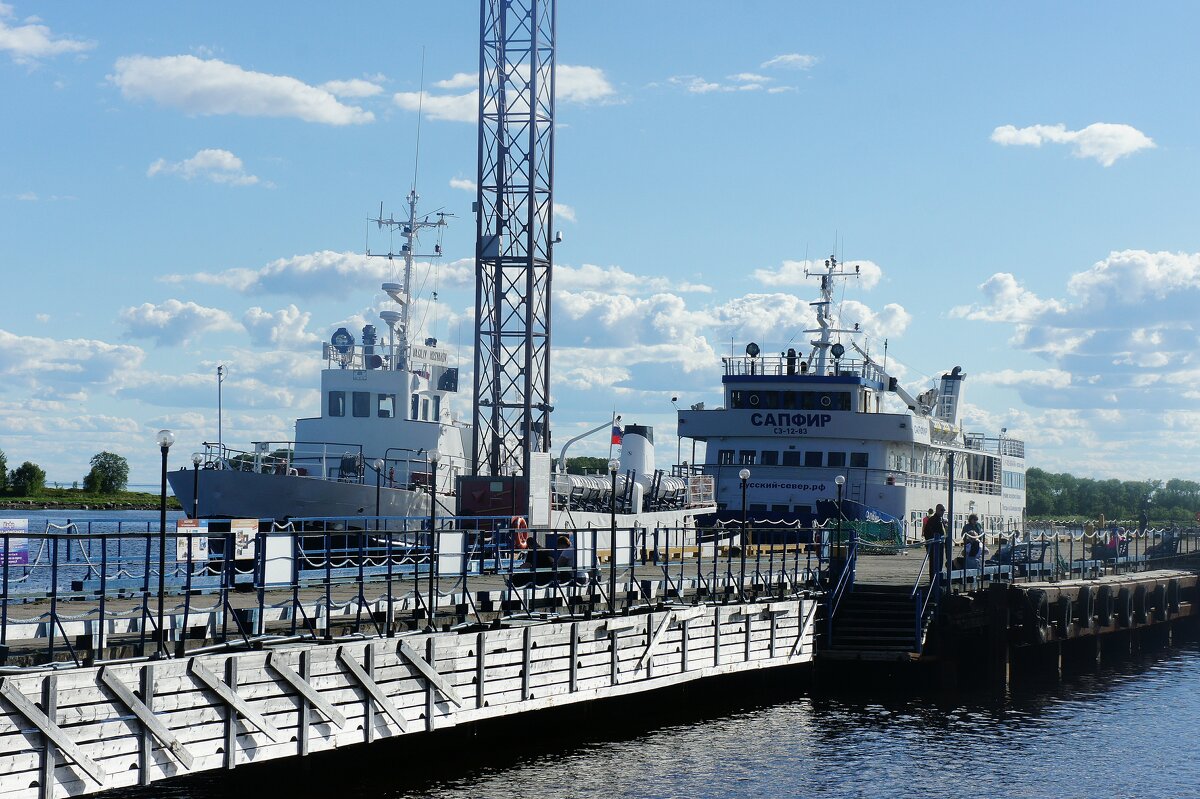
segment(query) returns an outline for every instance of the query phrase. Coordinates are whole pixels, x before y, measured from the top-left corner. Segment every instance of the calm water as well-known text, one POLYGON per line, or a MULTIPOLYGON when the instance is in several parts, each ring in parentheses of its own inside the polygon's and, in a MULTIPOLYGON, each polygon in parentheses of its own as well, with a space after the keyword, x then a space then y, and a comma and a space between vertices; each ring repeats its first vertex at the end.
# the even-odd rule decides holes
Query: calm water
POLYGON ((459 755, 457 764, 440 764, 431 775, 419 759, 406 758, 402 747, 389 749, 391 756, 366 764, 353 749, 287 769, 270 766, 257 776, 242 770, 221 778, 204 778, 172 789, 156 788, 154 795, 209 799, 253 795, 263 779, 275 796, 381 799, 490 799, 584 797, 589 799, 807 796, 812 797, 987 796, 1022 797, 1179 797, 1200 795, 1200 762, 1195 755, 1200 736, 1200 647, 1192 641, 1175 650, 1141 658, 1043 690, 1027 690, 996 700, 811 697, 658 726, 645 718, 631 719, 632 733, 613 732, 589 739, 576 733, 557 745, 539 740, 527 755, 501 760, 485 755, 489 741, 481 739, 459 755))

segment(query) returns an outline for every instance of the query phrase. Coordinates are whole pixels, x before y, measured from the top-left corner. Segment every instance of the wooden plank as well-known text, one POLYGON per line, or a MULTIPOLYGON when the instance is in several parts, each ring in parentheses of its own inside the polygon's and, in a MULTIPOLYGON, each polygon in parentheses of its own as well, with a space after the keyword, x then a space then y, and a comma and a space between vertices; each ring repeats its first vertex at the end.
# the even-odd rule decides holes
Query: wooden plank
MULTIPOLYGON (((346 647, 338 647, 338 660, 346 667, 357 682, 377 705, 386 712, 403 732, 408 732, 408 723, 405 717, 392 703, 377 683, 367 674, 363 668, 348 651, 346 647)), ((401 641, 401 645, 408 645, 401 641)))
POLYGON ((809 639, 809 633, 817 611, 818 603, 813 602, 810 610, 805 614, 802 622, 799 626, 795 642, 789 654, 789 658, 795 658, 805 641, 809 639))
POLYGON ((401 640, 397 649, 398 653, 414 666, 447 699, 458 707, 463 707, 463 701, 453 686, 448 682, 415 650, 406 642, 401 640))
POLYGON ((324 699, 310 684, 283 662, 279 652, 272 652, 267 660, 267 665, 278 674, 302 697, 311 704, 339 728, 344 727, 346 722, 345 716, 324 699))
MULTIPOLYGON (((51 739, 43 734, 44 751, 42 756, 40 788, 39 792, 41 799, 54 799, 55 777, 58 755, 51 739)), ((57 715, 57 674, 50 674, 42 681, 42 707, 48 719, 55 719, 57 715)))
MULTIPOLYGON (((275 742, 280 742, 282 735, 280 731, 270 724, 253 708, 225 683, 221 680, 198 660, 193 660, 190 664, 190 673, 219 697, 222 701, 239 715, 254 725, 270 739, 275 742)), ((231 658, 235 663, 237 658, 231 658)))
POLYGON ((29 721, 51 742, 64 754, 71 758, 78 766, 103 789, 107 780, 107 773, 77 746, 64 731, 21 692, 13 683, 11 679, 5 679, 0 686, 0 696, 29 721))
MULTIPOLYGON (((123 704, 132 711, 141 723, 162 745, 166 751, 188 770, 192 768, 193 758, 178 739, 155 715, 151 708, 144 703, 106 667, 102 667, 99 672, 99 680, 110 689, 123 704)), ((148 771, 149 763, 148 758, 145 767, 148 771)), ((146 669, 154 669, 151 664, 146 669)))
POLYGON ((635 672, 640 670, 647 666, 653 654, 655 648, 663 634, 674 620, 674 612, 668 612, 663 616, 654 632, 647 643, 645 648, 634 669, 635 672))
POLYGON ((487 658, 485 653, 486 647, 486 632, 482 631, 477 634, 476 661, 476 708, 483 708, 486 704, 487 658))

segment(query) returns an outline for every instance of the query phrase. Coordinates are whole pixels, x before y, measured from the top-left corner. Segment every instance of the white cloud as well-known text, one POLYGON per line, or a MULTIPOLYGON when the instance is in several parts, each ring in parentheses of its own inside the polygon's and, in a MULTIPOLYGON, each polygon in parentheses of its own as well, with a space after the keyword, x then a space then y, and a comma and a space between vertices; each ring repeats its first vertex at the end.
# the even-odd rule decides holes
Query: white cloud
MULTIPOLYGON (((771 287, 796 286, 816 286, 817 275, 824 271, 823 263, 815 260, 784 260, 777 269, 756 269, 753 273, 754 278, 763 285, 771 287)), ((854 260, 841 263, 844 271, 858 271, 859 276, 856 283, 851 283, 865 290, 869 290, 877 286, 882 277, 882 269, 874 262, 867 260, 854 260)))
POLYGON ((353 79, 349 80, 337 80, 324 82, 319 88, 339 97, 352 98, 364 98, 374 96, 383 92, 383 88, 376 83, 361 79, 353 79))
POLYGON ((765 83, 771 81, 770 77, 765 76, 755 73, 743 72, 728 76, 728 80, 750 83, 765 83))
POLYGON ((951 308, 950 317, 987 321, 1022 322, 1043 317, 1048 314, 1061 313, 1064 306, 1057 299, 1042 300, 1037 295, 1023 287, 1011 273, 996 273, 978 287, 988 300, 985 305, 964 305, 951 308))
POLYGON ((1093 158, 1107 168, 1119 159, 1143 149, 1156 148, 1154 141, 1136 128, 1124 124, 1094 123, 1080 130, 1068 130, 1062 123, 1054 125, 1036 125, 1020 128, 1010 125, 999 126, 992 131, 991 140, 1003 146, 1030 146, 1039 147, 1045 143, 1067 144, 1071 146, 1073 155, 1078 158, 1093 158))
POLYGON ((428 118, 434 120, 475 123, 478 116, 478 91, 474 91, 460 95, 433 95, 428 92, 399 92, 393 95, 393 102, 402 109, 408 111, 421 111, 428 118))
POLYGON ((556 69, 555 84, 556 100, 584 104, 612 101, 617 93, 602 70, 596 67, 561 64, 556 69))
POLYGON ((249 309, 242 316, 242 324, 250 335, 251 342, 257 345, 282 349, 306 349, 319 340, 317 336, 306 329, 311 317, 310 313, 301 311, 292 303, 285 308, 274 312, 269 312, 257 306, 249 309))
POLYGON ((237 185, 251 185, 259 183, 259 177, 245 173, 242 160, 228 150, 220 149, 202 149, 190 158, 179 162, 172 163, 160 158, 147 169, 147 176, 152 177, 161 174, 176 175, 188 181, 198 177, 215 183, 237 185))
POLYGON ((1040 387, 1055 388, 1070 385, 1073 376, 1065 370, 1052 368, 1039 370, 1021 370, 1007 369, 975 375, 974 380, 980 383, 1004 387, 1040 387))
POLYGON ((452 78, 434 82, 435 88, 448 89, 452 89, 478 88, 478 73, 464 73, 460 72, 455 74, 452 78))
POLYGON ((0 4, 0 51, 8 52, 13 61, 20 64, 28 64, 44 58, 70 53, 79 53, 88 51, 96 46, 95 42, 57 36, 46 26, 38 23, 36 18, 27 19, 23 25, 11 25, 5 20, 13 16, 13 7, 6 4, 0 4))
POLYGON ((819 62, 819 57, 807 54, 790 53, 776 56, 762 63, 760 67, 764 69, 777 68, 786 68, 791 69, 806 70, 810 69, 819 62))
POLYGON ((190 301, 186 302, 172 299, 160 304, 144 303, 139 306, 122 309, 118 317, 125 327, 128 338, 153 338, 159 346, 177 346, 187 343, 195 336, 210 332, 233 331, 241 329, 228 312, 220 309, 202 306, 190 301))
POLYGON ((660 277, 646 277, 633 274, 617 266, 603 267, 585 263, 578 267, 561 264, 555 264, 554 282, 555 288, 565 291, 586 291, 609 292, 631 296, 668 291, 710 293, 714 290, 710 286, 660 277))
MULTIPOLYGON (((279 294, 305 296, 314 294, 342 299, 366 285, 396 278, 402 261, 368 257, 360 253, 325 251, 277 259, 258 269, 235 268, 213 273, 174 274, 163 277, 162 281, 171 284, 189 283, 223 287, 248 295, 262 295, 279 294)), ((473 280, 473 259, 462 259, 437 266, 442 284, 467 285, 473 280)), ((434 265, 426 261, 414 261, 415 280, 418 286, 434 265)))
POLYGON ((449 186, 454 189, 466 191, 473 193, 477 192, 477 183, 473 180, 462 178, 452 178, 449 182, 449 186))
POLYGON ((331 92, 305 83, 295 78, 245 70, 238 66, 214 59, 206 60, 189 55, 156 58, 143 56, 121 57, 115 63, 115 74, 108 77, 128 100, 150 100, 164 106, 176 108, 189 114, 212 115, 232 114, 255 117, 287 117, 331 125, 363 124, 374 121, 374 114, 361 108, 341 104, 331 92))
POLYGON ((144 359, 144 352, 136 346, 111 344, 91 339, 64 339, 19 335, 0 329, 0 374, 9 388, 24 388, 31 394, 40 394, 47 399, 59 398, 85 399, 87 387, 116 385, 128 370, 136 369, 144 359))
POLYGON ((556 218, 568 221, 573 223, 577 221, 576 216, 576 212, 572 206, 566 204, 555 202, 553 205, 553 212, 556 218))

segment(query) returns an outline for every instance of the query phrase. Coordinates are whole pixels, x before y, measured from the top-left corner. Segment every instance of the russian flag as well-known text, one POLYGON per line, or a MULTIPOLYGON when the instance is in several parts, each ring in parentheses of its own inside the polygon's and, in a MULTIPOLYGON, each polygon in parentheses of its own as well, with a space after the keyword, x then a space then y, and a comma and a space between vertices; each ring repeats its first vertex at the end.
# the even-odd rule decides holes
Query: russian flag
POLYGON ((615 445, 622 443, 622 438, 623 434, 619 425, 613 425, 611 433, 611 443, 615 445))

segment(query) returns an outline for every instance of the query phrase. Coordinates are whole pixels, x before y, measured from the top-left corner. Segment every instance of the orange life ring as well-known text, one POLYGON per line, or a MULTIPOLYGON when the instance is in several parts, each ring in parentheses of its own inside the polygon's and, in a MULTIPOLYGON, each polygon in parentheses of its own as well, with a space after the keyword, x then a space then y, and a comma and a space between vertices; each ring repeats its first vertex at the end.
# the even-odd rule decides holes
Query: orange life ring
POLYGON ((524 550, 528 548, 529 534, 527 530, 527 522, 523 517, 513 516, 511 522, 514 531, 513 540, 516 549, 524 550))

